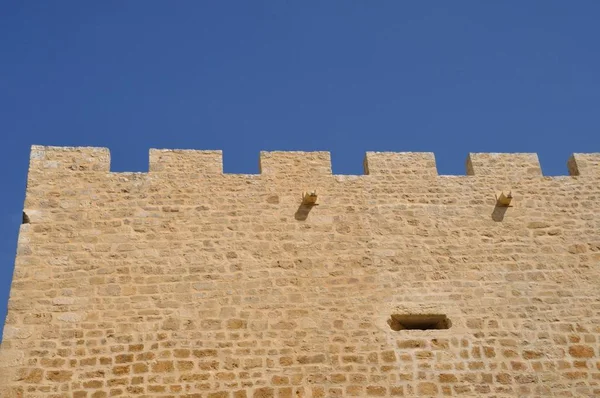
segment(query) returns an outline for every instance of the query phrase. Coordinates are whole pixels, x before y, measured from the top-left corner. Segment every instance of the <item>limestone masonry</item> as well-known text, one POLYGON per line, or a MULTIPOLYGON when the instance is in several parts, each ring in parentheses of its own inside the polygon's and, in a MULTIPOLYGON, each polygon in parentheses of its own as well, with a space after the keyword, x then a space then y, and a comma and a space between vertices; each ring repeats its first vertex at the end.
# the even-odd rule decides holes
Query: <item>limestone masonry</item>
POLYGON ((543 177, 536 154, 470 154, 465 176, 438 176, 433 153, 366 153, 364 176, 332 175, 329 152, 261 152, 259 175, 223 174, 221 151, 150 150, 149 173, 110 173, 110 154, 105 148, 32 147, 24 215, 0 357, 0 397, 151 397, 260 398, 361 396, 600 397, 600 154, 576 154, 568 161, 569 176, 543 177))

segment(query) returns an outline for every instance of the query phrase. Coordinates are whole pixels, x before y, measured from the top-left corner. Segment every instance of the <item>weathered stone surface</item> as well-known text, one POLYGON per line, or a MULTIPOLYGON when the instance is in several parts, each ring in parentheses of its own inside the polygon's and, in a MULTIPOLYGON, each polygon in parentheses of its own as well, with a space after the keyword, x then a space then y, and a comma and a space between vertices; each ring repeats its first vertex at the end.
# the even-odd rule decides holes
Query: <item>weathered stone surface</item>
POLYGON ((470 154, 465 176, 438 176, 433 153, 369 152, 365 158, 365 176, 332 176, 329 152, 262 152, 260 175, 224 175, 220 151, 151 150, 149 173, 110 173, 110 153, 104 148, 32 147, 25 206, 28 223, 21 226, 15 270, 0 357, 0 397, 111 397, 115 396, 208 397, 469 396, 598 396, 600 375, 600 154, 575 154, 569 161, 569 177, 543 177, 536 154, 470 154), (416 315, 422 320, 445 314, 450 323, 419 325, 427 330, 393 327, 392 315, 416 315), (301 205, 302 192, 317 190, 318 206, 301 205), (497 206, 496 192, 513 192, 511 207, 497 206))

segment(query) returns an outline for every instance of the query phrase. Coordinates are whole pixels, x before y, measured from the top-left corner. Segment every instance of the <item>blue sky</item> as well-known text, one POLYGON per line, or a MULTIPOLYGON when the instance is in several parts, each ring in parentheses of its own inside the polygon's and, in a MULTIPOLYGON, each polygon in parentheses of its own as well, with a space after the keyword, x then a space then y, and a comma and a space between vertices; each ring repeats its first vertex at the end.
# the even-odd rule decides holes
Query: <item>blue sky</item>
POLYGON ((361 174, 364 151, 434 151, 440 174, 465 174, 464 162, 468 152, 538 152, 545 175, 567 175, 566 162, 571 152, 600 152, 600 50, 600 1, 439 1, 417 2, 389 1, 140 1, 65 1, 55 2, 4 2, 0 11, 0 170, 3 190, 0 200, 0 321, 5 316, 24 196, 29 150, 31 144, 110 147, 113 171, 148 171, 148 148, 223 149, 226 173, 257 173, 259 150, 331 150, 335 174, 361 174))

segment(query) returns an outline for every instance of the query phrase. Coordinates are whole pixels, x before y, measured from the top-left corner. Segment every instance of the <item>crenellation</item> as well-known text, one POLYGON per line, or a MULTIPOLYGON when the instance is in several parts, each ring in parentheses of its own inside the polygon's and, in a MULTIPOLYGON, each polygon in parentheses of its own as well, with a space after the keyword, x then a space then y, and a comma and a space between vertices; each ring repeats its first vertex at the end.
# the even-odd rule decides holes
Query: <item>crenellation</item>
MULTIPOLYGON (((110 152, 108 148, 94 147, 68 147, 40 146, 34 145, 31 150, 30 172, 54 172, 71 171, 110 172, 110 152)), ((184 173, 197 176, 216 176, 223 175, 223 155, 221 150, 149 149, 149 173, 184 173)), ((332 175, 331 157, 329 152, 271 151, 261 151, 259 159, 260 174, 280 177, 308 177, 332 175)), ((516 179, 527 179, 538 176, 543 176, 537 154, 533 153, 470 153, 466 162, 466 175, 483 176, 516 179)), ((439 176, 436 167, 435 155, 430 152, 366 152, 363 162, 364 175, 379 175, 426 178, 439 176)), ((569 176, 597 176, 600 172, 600 153, 575 153, 567 161, 569 176)), ((134 173, 120 172, 111 174, 130 175, 148 174, 138 172, 134 173)), ((238 174, 244 178, 254 174, 238 174)))
POLYGON ((151 150, 149 173, 110 173, 108 149, 33 147, 27 195, 0 355, 0 394, 1 398, 136 396, 169 397, 410 396, 598 396, 600 324, 598 281, 600 277, 600 182, 598 154, 575 154, 569 162, 571 177, 542 177, 536 154, 470 154, 468 176, 438 176, 433 153, 367 152, 363 176, 332 175, 329 152, 261 152, 261 175, 223 174, 221 151, 151 150))
POLYGON ((35 145, 31 147, 30 160, 30 172, 75 171, 106 172, 110 171, 110 153, 108 148, 92 147, 69 147, 39 146, 35 145))
POLYGON ((180 150, 158 149, 150 149, 149 156, 149 173, 188 173, 196 175, 211 175, 223 173, 223 160, 222 151, 212 150, 213 151, 203 150, 180 150))
POLYGON ((281 177, 289 176, 294 177, 298 177, 305 176, 309 177, 323 175, 332 175, 331 161, 329 152, 305 152, 283 151, 261 151, 259 164, 260 174, 268 176, 281 177))
POLYGON ((364 175, 400 175, 408 177, 421 178, 434 177, 438 175, 436 166, 435 155, 429 152, 367 152, 364 161, 364 175))
POLYGON ((470 153, 467 159, 466 165, 467 175, 504 177, 517 178, 525 178, 529 177, 542 176, 542 171, 539 162, 537 154, 533 153, 470 153))
POLYGON ((600 176, 600 153, 574 153, 569 159, 567 164, 570 176, 600 176))

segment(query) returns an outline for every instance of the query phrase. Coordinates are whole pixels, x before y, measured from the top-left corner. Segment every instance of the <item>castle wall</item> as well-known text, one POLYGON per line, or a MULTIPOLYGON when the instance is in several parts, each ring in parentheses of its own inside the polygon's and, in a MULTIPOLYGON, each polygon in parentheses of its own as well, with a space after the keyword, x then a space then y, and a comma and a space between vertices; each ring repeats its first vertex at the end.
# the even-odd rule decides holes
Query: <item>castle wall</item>
POLYGON ((568 162, 569 177, 543 177, 536 154, 470 154, 465 176, 439 176, 432 153, 366 153, 364 176, 332 175, 328 152, 262 152, 259 175, 222 174, 222 152, 151 150, 149 173, 110 173, 110 153, 104 148, 37 147, 32 148, 25 209, 29 223, 22 224, 0 359, 1 397, 212 397, 457 396, 600 396, 600 154, 575 154, 568 162), (393 316, 443 314, 450 320, 450 329, 396 330, 393 316), (318 206, 301 205, 302 191, 318 191, 318 206), (512 192, 511 207, 498 205, 496 193, 512 192))

